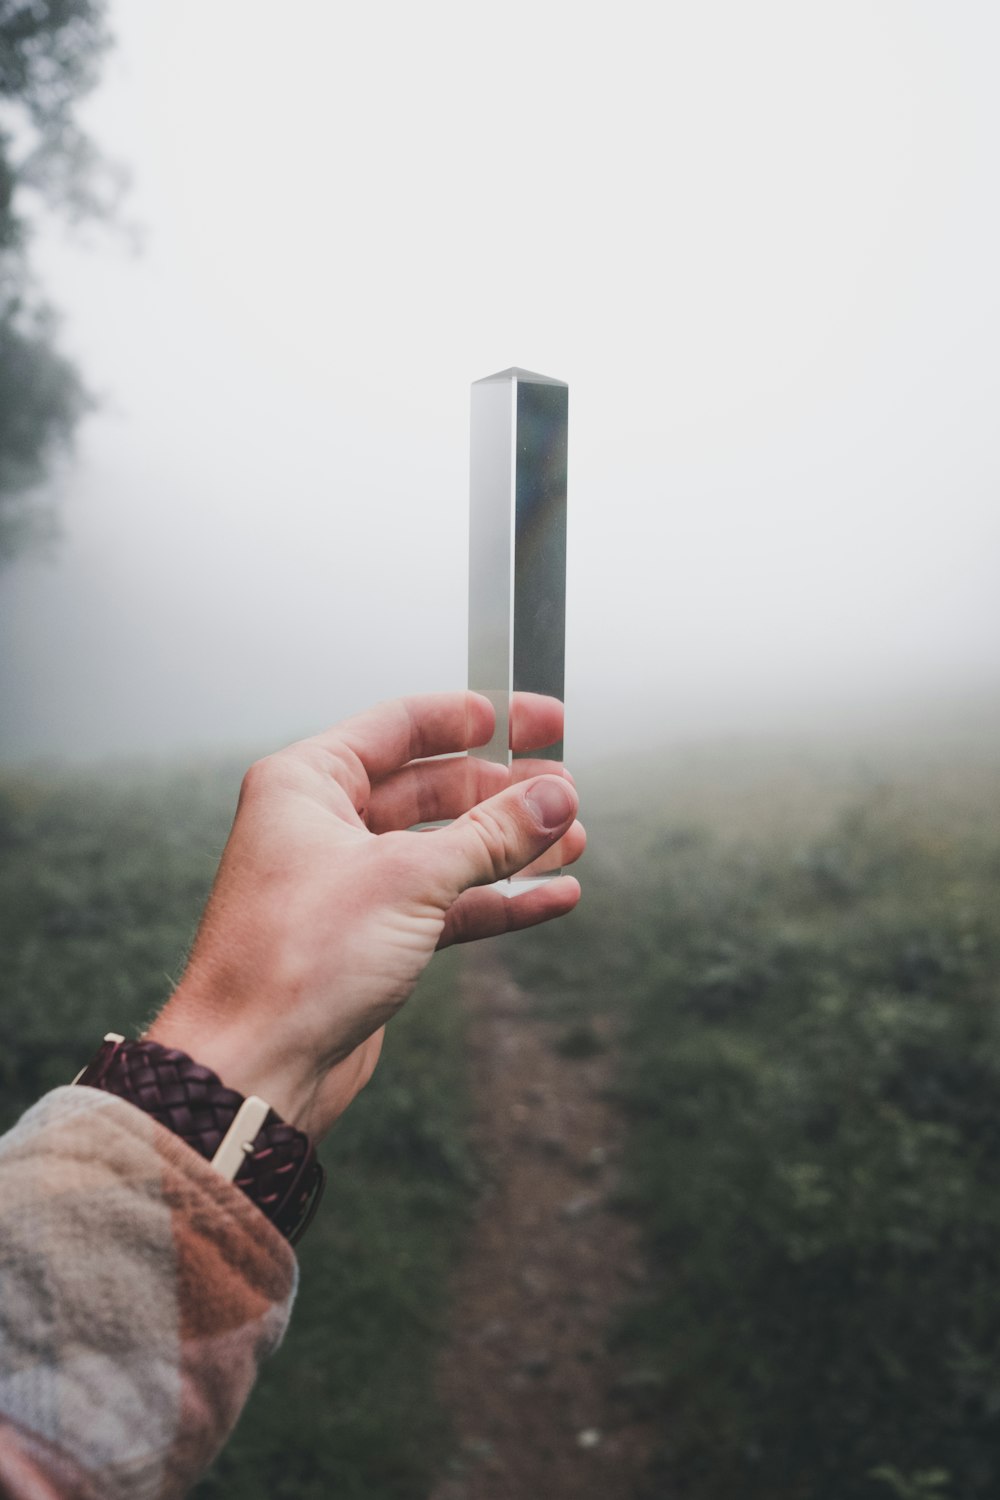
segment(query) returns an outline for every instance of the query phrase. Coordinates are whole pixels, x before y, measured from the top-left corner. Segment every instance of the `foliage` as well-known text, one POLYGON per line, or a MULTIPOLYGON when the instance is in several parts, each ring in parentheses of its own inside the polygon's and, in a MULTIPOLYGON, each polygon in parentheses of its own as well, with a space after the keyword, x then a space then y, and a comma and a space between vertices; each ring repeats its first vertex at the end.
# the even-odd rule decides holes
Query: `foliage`
MULTIPOLYGON (((329 1177, 325 1201, 301 1248, 301 1289, 285 1345, 266 1369, 234 1440, 196 1493, 256 1500, 336 1495, 408 1500, 424 1495, 443 1431, 429 1380, 429 1365, 442 1321, 445 1280, 475 1180, 465 1143, 460 1027, 455 1005, 452 955, 441 957, 405 1013, 392 1023, 377 1076, 323 1147, 329 1177)), ((45 1089, 70 1080, 109 1028, 134 1035, 166 997, 179 973, 228 830, 240 777, 233 768, 191 768, 182 771, 68 778, 0 777, 0 937, 5 1045, 0 1057, 4 1128, 45 1089)))
POLYGON ((26 254, 29 239, 27 207, 33 200, 55 207, 72 220, 108 211, 116 199, 121 181, 74 119, 77 102, 94 86, 109 41, 104 0, 0 0, 0 562, 22 546, 32 530, 33 510, 25 503, 24 493, 47 476, 56 450, 67 442, 90 401, 77 370, 56 348, 54 316, 33 285, 26 254))
MULTIPOLYGON (((653 1277, 616 1335, 638 1380, 622 1382, 617 1399, 657 1418, 663 1438, 649 1495, 704 1500, 990 1500, 1000 1489, 1000 1048, 996 984, 1000 966, 1000 778, 953 763, 931 776, 774 767, 755 784, 736 755, 674 779, 670 801, 591 817, 583 904, 563 928, 523 934, 503 954, 559 1026, 557 1045, 571 1056, 592 1053, 607 1033, 592 1017, 616 1013, 626 1056, 620 1099, 630 1118, 629 1176, 621 1203, 645 1225, 653 1277)), ((198 1494, 296 1499, 331 1494, 405 1500, 426 1494, 442 1428, 429 1389, 429 1359, 442 1322, 445 1279, 474 1179, 465 1144, 461 1041, 449 970, 438 961, 435 980, 391 1028, 384 1065, 328 1143, 329 1197, 302 1250, 303 1285, 297 1314, 234 1439, 198 1494)), ((0 932, 7 1045, 0 1061, 6 1122, 44 1089, 71 1077, 106 1028, 139 1028, 177 975, 228 827, 238 774, 193 768, 169 774, 0 781, 0 932)))
POLYGON ((621 1329, 622 1343, 663 1382, 654 1399, 664 1435, 650 1494, 717 1500, 880 1500, 986 1500, 1000 1492, 1000 957, 1000 830, 995 777, 958 799, 946 783, 854 789, 853 804, 828 814, 818 835, 780 817, 730 838, 722 821, 670 809, 656 832, 636 821, 605 829, 605 857, 585 869, 585 902, 554 983, 580 1004, 621 1006, 628 1056, 621 1098, 632 1119, 629 1200, 646 1227, 656 1287, 621 1329))
POLYGON ((136 1035, 164 1000, 178 976, 227 833, 238 784, 238 774, 222 769, 106 778, 83 776, 47 780, 6 775, 0 783, 0 945, 6 1044, 0 1055, 1 1125, 5 1127, 42 1092, 72 1078, 108 1029, 136 1035))

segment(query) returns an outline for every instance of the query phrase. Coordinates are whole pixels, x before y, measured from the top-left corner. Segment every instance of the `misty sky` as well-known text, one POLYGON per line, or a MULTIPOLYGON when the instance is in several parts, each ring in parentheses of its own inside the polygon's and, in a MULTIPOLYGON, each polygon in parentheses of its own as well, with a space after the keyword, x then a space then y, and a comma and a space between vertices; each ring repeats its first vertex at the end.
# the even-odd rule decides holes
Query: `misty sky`
POLYGON ((121 0, 111 8, 119 44, 84 115, 99 140, 135 177, 126 213, 145 229, 141 256, 114 235, 44 230, 35 264, 65 318, 64 340, 102 398, 58 484, 64 535, 53 560, 26 559, 0 573, 0 757, 280 745, 378 697, 465 682, 468 383, 514 363, 569 381, 571 414, 567 757, 570 764, 643 737, 799 721, 856 699, 872 704, 925 694, 945 713, 955 694, 1000 687, 1000 442, 999 10, 990 0, 648 3, 383 3, 121 0))

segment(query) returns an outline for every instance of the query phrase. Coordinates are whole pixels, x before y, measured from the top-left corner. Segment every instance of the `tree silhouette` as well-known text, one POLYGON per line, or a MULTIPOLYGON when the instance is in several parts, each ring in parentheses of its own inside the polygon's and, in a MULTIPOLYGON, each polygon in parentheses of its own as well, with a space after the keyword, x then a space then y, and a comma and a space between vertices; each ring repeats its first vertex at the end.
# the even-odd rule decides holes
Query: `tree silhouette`
POLYGON ((14 555, 38 529, 40 510, 30 493, 47 477, 58 450, 68 444, 79 419, 93 402, 77 369, 57 348, 55 314, 34 282, 28 254, 32 212, 53 208, 72 222, 108 213, 122 188, 120 176, 73 118, 77 103, 95 84, 111 38, 106 22, 106 0, 0 0, 0 563, 14 555))

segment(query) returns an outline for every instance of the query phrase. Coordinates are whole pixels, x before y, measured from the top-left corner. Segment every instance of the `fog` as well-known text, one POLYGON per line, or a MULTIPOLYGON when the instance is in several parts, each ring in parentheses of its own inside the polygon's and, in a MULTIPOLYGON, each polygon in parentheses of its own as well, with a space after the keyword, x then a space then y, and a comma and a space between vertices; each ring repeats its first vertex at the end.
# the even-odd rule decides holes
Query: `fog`
POLYGON ((697 4, 376 4, 215 0, 111 6, 118 43, 84 115, 98 140, 135 178, 125 215, 143 226, 140 255, 122 234, 40 227, 35 266, 64 319, 63 340, 102 399, 54 485, 63 535, 50 555, 25 557, 0 573, 0 756, 8 761, 276 746, 383 696, 465 682, 469 382, 515 363, 570 383, 567 761, 571 764, 659 738, 825 724, 905 710, 929 722, 999 693, 1000 199, 998 187, 1000 13, 993 4, 866 0, 834 5, 706 0, 697 4))

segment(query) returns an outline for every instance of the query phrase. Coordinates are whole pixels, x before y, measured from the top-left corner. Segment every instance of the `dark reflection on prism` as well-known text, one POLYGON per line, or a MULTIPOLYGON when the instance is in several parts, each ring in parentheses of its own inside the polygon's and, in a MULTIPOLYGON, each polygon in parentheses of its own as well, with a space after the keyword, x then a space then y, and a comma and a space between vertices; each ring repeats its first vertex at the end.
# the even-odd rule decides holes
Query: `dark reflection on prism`
MULTIPOLYGON (((567 452, 568 387, 521 380, 517 381, 514 547, 514 597, 512 643, 512 689, 564 697, 567 452)), ((532 754, 561 762, 563 752, 561 743, 532 754)))

